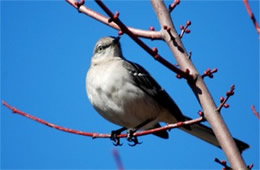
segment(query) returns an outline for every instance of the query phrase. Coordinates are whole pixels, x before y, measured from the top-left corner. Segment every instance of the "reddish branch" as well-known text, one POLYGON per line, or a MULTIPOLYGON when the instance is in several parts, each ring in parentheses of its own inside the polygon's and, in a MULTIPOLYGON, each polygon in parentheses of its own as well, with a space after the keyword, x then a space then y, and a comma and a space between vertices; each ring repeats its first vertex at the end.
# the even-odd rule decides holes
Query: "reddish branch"
POLYGON ((185 33, 188 34, 191 32, 190 29, 187 28, 191 25, 191 21, 187 21, 185 25, 186 26, 180 25, 181 34, 180 32, 179 37, 182 38, 185 33))
POLYGON ((214 77, 214 75, 212 75, 218 71, 217 68, 212 69, 212 70, 208 68, 209 69, 206 69, 201 77, 203 78, 207 77, 212 78, 214 77))
POLYGON ((252 169, 254 165, 252 164, 251 164, 246 167, 250 170, 252 169))
POLYGON ((173 3, 169 5, 169 12, 172 12, 175 8, 176 6, 180 4, 180 0, 174 0, 174 2, 173 3))
MULTIPOLYGON (((14 107, 8 104, 7 102, 3 101, 2 100, 2 104, 12 111, 14 113, 21 115, 38 122, 42 124, 56 129, 62 131, 75 134, 80 135, 86 136, 94 138, 109 138, 112 136, 109 134, 103 134, 90 132, 86 132, 72 129, 67 128, 57 125, 50 123, 37 117, 33 116, 14 107)), ((204 119, 201 115, 201 117, 195 119, 182 122, 180 122, 173 124, 169 124, 165 126, 157 128, 146 130, 134 133, 133 136, 142 136, 154 133, 155 132, 163 131, 181 127, 188 125, 199 123, 205 120, 204 119)), ((121 134, 116 137, 120 138, 126 138, 127 136, 127 134, 121 134)))
MULTIPOLYGON (((160 39, 162 38, 160 32, 155 32, 153 27, 150 27, 150 31, 147 31, 139 30, 125 26, 119 19, 119 11, 114 14, 106 7, 104 3, 99 0, 96 0, 97 4, 111 17, 109 18, 108 18, 84 6, 84 0, 80 0, 80 2, 73 0, 65 0, 71 5, 79 10, 79 12, 85 13, 87 15, 114 28, 119 30, 119 35, 121 35, 124 33, 128 34, 133 40, 152 56, 158 61, 168 68, 176 73, 177 73, 177 77, 181 77, 183 78, 190 79, 191 77, 188 70, 184 71, 183 71, 179 69, 159 55, 158 52, 157 47, 152 49, 149 47, 142 41, 137 36, 154 39, 156 38, 160 39), (153 34, 156 33, 156 36, 153 34)), ((181 34, 181 38, 182 37, 184 33, 188 33, 191 31, 186 29, 192 23, 189 21, 187 21, 185 26, 181 34)), ((170 7, 171 11, 176 5, 180 4, 178 0, 176 0, 170 7)))
POLYGON ((260 28, 252 11, 251 10, 250 6, 249 5, 248 0, 243 0, 244 3, 248 13, 256 29, 258 33, 259 35, 260 33, 260 28))
POLYGON ((225 102, 227 102, 230 96, 234 95, 235 84, 234 86, 233 84, 228 92, 226 92, 226 97, 224 98, 225 97, 220 97, 220 104, 217 109, 218 112, 220 112, 223 107, 227 108, 230 106, 225 102))
MULTIPOLYGON (((213 160, 223 166, 222 170, 231 170, 231 167, 227 165, 227 161, 223 160, 218 160, 220 159, 216 158, 213 160)), ((247 166, 247 169, 251 170, 253 168, 253 164, 251 164, 247 166)))
POLYGON ((213 160, 223 166, 222 170, 229 170, 227 169, 231 170, 232 169, 228 166, 226 161, 224 160, 220 160, 217 158, 216 158, 213 160))
MULTIPOLYGON (((67 2, 75 8, 81 13, 83 13, 91 17, 96 20, 105 24, 115 29, 120 30, 120 28, 116 23, 112 22, 108 22, 109 18, 106 17, 96 12, 85 6, 84 5, 84 0, 80 0, 79 2, 76 0, 66 0, 67 2)), ((162 36, 160 32, 159 31, 149 30, 144 30, 128 27, 129 30, 135 35, 139 37, 147 38, 155 40, 156 39, 162 39, 162 36)))
POLYGON ((26 117, 33 120, 50 127, 57 129, 61 131, 66 131, 64 132, 72 133, 85 136, 89 136, 94 138, 95 137, 100 137, 107 138, 111 136, 106 134, 101 134, 85 132, 72 129, 67 128, 57 125, 50 123, 37 117, 31 115, 15 108, 16 107, 13 107, 6 102, 4 101, 2 101, 2 104, 8 108, 13 112, 26 117))
POLYGON ((257 112, 254 105, 252 105, 251 108, 253 112, 256 116, 259 120, 260 119, 260 115, 259 112, 257 112))
POLYGON ((82 0, 78 2, 74 0, 66 0, 66 1, 81 12, 101 22, 114 28, 119 30, 119 35, 123 35, 121 34, 125 33, 128 35, 139 45, 148 53, 152 56, 158 61, 162 64, 182 77, 187 78, 185 79, 190 79, 191 77, 190 75, 176 67, 161 56, 158 53, 157 47, 152 49, 146 45, 143 41, 142 41, 137 37, 141 37, 155 39, 162 39, 161 34, 160 32, 157 32, 153 30, 155 29, 150 27, 150 31, 145 31, 132 28, 128 27, 124 24, 123 24, 119 18, 119 11, 114 14, 106 7, 104 3, 99 0, 96 0, 96 3, 107 13, 110 18, 104 17, 103 15, 99 14, 92 10, 84 6, 84 0, 82 0))

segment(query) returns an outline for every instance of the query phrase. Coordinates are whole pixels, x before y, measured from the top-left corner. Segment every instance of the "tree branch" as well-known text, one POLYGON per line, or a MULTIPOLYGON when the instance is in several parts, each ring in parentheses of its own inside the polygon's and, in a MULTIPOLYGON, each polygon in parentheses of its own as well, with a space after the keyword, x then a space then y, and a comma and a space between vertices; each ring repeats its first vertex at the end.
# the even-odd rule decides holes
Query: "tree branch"
MULTIPOLYGON (((111 134, 105 134, 90 132, 86 132, 68 128, 63 127, 46 121, 37 117, 33 116, 14 107, 8 104, 7 102, 3 101, 2 100, 2 104, 9 109, 14 113, 16 113, 20 115, 28 118, 42 124, 58 130, 62 131, 79 135, 86 136, 94 138, 110 138, 111 136, 111 134)), ((151 134, 156 132, 168 130, 176 128, 179 128, 188 125, 196 124, 201 122, 205 121, 203 117, 204 116, 201 116, 195 119, 182 122, 178 122, 173 124, 169 124, 161 127, 147 130, 135 132, 133 135, 134 136, 142 136, 151 134)), ((116 136, 119 138, 127 138, 128 134, 121 134, 116 136)))
POLYGON ((69 4, 78 9, 78 11, 83 13, 107 25, 118 30, 119 30, 119 35, 120 35, 124 33, 128 34, 129 36, 155 59, 168 68, 178 74, 178 76, 184 78, 188 79, 192 79, 191 75, 189 74, 189 70, 187 70, 183 71, 178 68, 159 55, 158 52, 157 47, 152 49, 149 47, 142 41, 137 37, 140 37, 154 39, 162 39, 162 35, 160 30, 160 32, 155 32, 153 27, 149 27, 150 31, 146 31, 128 27, 119 20, 119 11, 114 14, 107 8, 103 2, 99 0, 95 0, 98 5, 108 14, 110 18, 108 18, 84 6, 84 0, 82 0, 78 2, 74 0, 66 0, 69 4))
POLYGON ((255 18, 254 14, 253 14, 249 5, 248 0, 243 0, 244 4, 251 19, 255 27, 258 34, 260 34, 260 25, 259 27, 258 23, 255 18))
POLYGON ((204 79, 206 77, 213 78, 214 76, 212 75, 218 71, 217 68, 212 69, 212 70, 208 68, 208 69, 205 70, 203 74, 203 75, 200 76, 204 79))
POLYGON ((172 20, 167 9, 166 9, 165 5, 162 0, 151 0, 152 5, 160 23, 162 27, 166 25, 171 28, 171 37, 167 31, 163 31, 163 35, 164 39, 168 45, 172 52, 176 60, 180 67, 184 70, 189 69, 191 74, 198 77, 196 82, 188 82, 190 86, 202 107, 206 119, 211 126, 218 140, 230 163, 230 164, 233 169, 246 169, 246 166, 242 157, 241 156, 239 151, 236 145, 221 116, 218 112, 215 103, 202 78, 199 74, 195 67, 189 59, 184 47, 180 39, 172 22, 172 20))
POLYGON ((228 166, 226 161, 224 160, 220 160, 217 158, 216 158, 213 160, 223 166, 222 170, 230 170, 232 169, 228 166))
POLYGON ((257 112, 254 105, 251 105, 251 109, 252 111, 256 116, 260 121, 260 116, 259 112, 257 112))
POLYGON ((174 2, 173 3, 169 5, 169 12, 172 12, 175 8, 176 6, 180 4, 180 0, 174 0, 174 2))
POLYGON ((227 108, 230 106, 225 102, 227 102, 230 96, 234 95, 235 84, 234 86, 233 84, 230 88, 230 91, 226 92, 226 97, 224 98, 225 97, 220 97, 220 104, 217 109, 218 112, 220 113, 220 112, 223 107, 227 108))
POLYGON ((181 34, 180 32, 179 37, 182 38, 185 33, 188 34, 190 33, 190 29, 187 28, 191 25, 191 21, 187 21, 185 25, 186 26, 180 25, 181 34))
MULTIPOLYGON (((109 22, 109 18, 106 17, 96 12, 85 6, 84 5, 84 0, 82 0, 79 2, 78 2, 75 0, 66 0, 66 2, 67 2, 75 8, 81 13, 83 13, 98 21, 111 27, 120 31, 120 27, 115 23, 113 22, 109 22)), ((135 35, 139 37, 148 38, 153 40, 162 39, 162 35, 161 35, 160 31, 148 30, 143 30, 130 27, 127 28, 135 35)))

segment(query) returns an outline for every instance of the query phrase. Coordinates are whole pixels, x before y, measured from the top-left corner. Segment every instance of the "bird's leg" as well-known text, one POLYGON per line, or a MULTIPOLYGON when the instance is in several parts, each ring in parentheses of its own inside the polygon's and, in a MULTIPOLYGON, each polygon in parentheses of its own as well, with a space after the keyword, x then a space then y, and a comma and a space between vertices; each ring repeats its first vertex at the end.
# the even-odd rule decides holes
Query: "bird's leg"
POLYGON ((138 130, 136 129, 128 129, 127 135, 127 139, 129 142, 133 142, 133 144, 131 144, 129 143, 128 145, 133 147, 134 146, 138 144, 141 144, 143 142, 139 142, 136 136, 133 136, 133 134, 138 130))
POLYGON ((128 129, 127 135, 127 139, 129 142, 133 142, 133 144, 127 144, 130 146, 134 146, 138 144, 140 144, 143 142, 139 142, 136 136, 133 136, 134 133, 138 130, 146 125, 152 121, 153 120, 148 119, 150 120, 147 120, 144 122, 140 124, 133 129, 128 129))
POLYGON ((116 146, 122 146, 122 144, 120 142, 120 138, 116 136, 118 136, 120 134, 122 134, 120 133, 124 131, 128 129, 124 127, 123 127, 119 129, 111 132, 111 134, 110 139, 114 141, 113 145, 114 144, 116 146))

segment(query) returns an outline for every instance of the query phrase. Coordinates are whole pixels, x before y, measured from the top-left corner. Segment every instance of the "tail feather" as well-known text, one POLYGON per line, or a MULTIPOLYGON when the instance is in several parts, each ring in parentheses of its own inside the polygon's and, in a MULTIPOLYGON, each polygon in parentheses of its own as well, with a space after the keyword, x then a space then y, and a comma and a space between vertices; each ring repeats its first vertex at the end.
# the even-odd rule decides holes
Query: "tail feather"
MULTIPOLYGON (((182 130, 205 141, 218 147, 221 148, 221 147, 212 129, 202 124, 192 124, 194 125, 190 125, 188 128, 184 127, 180 128, 182 130)), ((237 146, 240 151, 241 152, 250 147, 249 146, 247 143, 246 143, 235 138, 233 138, 237 146)), ((184 118, 187 120, 191 120, 190 118, 186 117, 184 118)))
MULTIPOLYGON (((164 139, 168 139, 169 137, 168 132, 166 130, 162 131, 154 132, 153 135, 160 137, 164 139)), ((156 124, 154 128, 158 128, 162 126, 158 123, 159 124, 156 124)))

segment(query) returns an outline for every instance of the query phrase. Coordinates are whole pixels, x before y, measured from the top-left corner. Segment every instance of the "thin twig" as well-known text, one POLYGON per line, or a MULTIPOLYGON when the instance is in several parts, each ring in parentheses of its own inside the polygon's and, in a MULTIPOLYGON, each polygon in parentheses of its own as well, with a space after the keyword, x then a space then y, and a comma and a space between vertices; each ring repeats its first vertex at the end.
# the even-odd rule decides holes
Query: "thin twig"
POLYGON ((172 12, 175 8, 176 6, 180 4, 180 0, 174 0, 174 2, 173 3, 169 5, 169 12, 172 12))
POLYGON ((185 25, 186 26, 180 25, 181 34, 180 32, 179 37, 182 38, 185 33, 188 34, 191 32, 190 29, 187 28, 191 25, 191 21, 187 21, 185 25))
MULTIPOLYGON (((75 0, 66 0, 66 2, 67 2, 75 8, 81 13, 85 14, 98 21, 120 31, 120 29, 118 25, 116 23, 112 22, 108 22, 109 18, 102 15, 85 6, 84 5, 84 0, 82 0, 79 2, 78 2, 75 0)), ((159 31, 145 30, 129 27, 127 28, 135 35, 139 37, 146 38, 154 40, 161 40, 162 38, 162 36, 160 32, 159 31)))
POLYGON ((17 113, 17 114, 21 115, 38 122, 45 125, 56 129, 62 131, 75 134, 86 136, 95 137, 100 137, 107 138, 111 136, 106 134, 101 134, 85 132, 72 129, 67 128, 57 125, 50 123, 37 117, 31 115, 20 110, 19 110, 12 106, 7 103, 8 102, 2 101, 2 104, 12 111, 13 113, 17 113))
POLYGON ((259 26, 257 21, 256 20, 255 16, 254 16, 253 12, 252 12, 248 2, 248 0, 243 0, 244 3, 248 13, 255 27, 258 34, 260 34, 260 26, 259 26))
MULTIPOLYGON (((8 104, 7 102, 3 101, 2 100, 2 104, 13 112, 38 122, 42 124, 56 129, 62 131, 79 135, 86 136, 94 138, 110 138, 111 136, 111 134, 105 134, 90 132, 86 132, 73 129, 67 128, 57 125, 48 122, 44 120, 37 117, 33 116, 14 107, 8 104)), ((142 136, 154 133, 156 132, 168 130, 185 126, 186 125, 190 125, 202 122, 205 119, 202 117, 200 117, 195 119, 182 122, 178 122, 173 124, 169 124, 162 127, 152 129, 136 132, 132 135, 135 136, 142 136)), ((116 137, 120 138, 126 138, 127 136, 127 134, 121 134, 116 137)))
POLYGON ((225 160, 221 160, 221 161, 217 158, 215 158, 214 161, 218 163, 224 167, 222 170, 231 170, 230 166, 228 166, 226 161, 225 160))
MULTIPOLYGON (((230 166, 227 165, 227 161, 223 160, 218 160, 220 159, 216 158, 213 160, 223 166, 222 170, 232 170, 230 166)), ((251 164, 246 167, 250 170, 253 168, 253 164, 251 164)))
POLYGON ((201 77, 203 78, 207 77, 212 78, 215 76, 213 74, 217 72, 218 71, 217 68, 211 69, 207 68, 209 69, 206 69, 201 77))
POLYGON ((220 104, 217 109, 218 112, 220 112, 223 107, 227 108, 230 106, 225 102, 227 102, 230 96, 234 95, 235 84, 234 86, 233 84, 230 88, 230 91, 226 92, 226 97, 225 98, 221 97, 220 100, 221 103, 220 104))
POLYGON ((260 119, 260 115, 259 112, 257 112, 254 105, 251 105, 251 108, 253 112, 256 116, 259 120, 260 119))
POLYGON ((254 167, 254 164, 251 164, 246 167, 250 170, 254 167))

